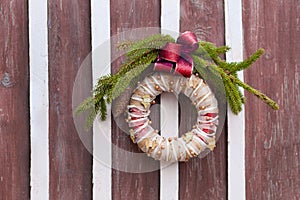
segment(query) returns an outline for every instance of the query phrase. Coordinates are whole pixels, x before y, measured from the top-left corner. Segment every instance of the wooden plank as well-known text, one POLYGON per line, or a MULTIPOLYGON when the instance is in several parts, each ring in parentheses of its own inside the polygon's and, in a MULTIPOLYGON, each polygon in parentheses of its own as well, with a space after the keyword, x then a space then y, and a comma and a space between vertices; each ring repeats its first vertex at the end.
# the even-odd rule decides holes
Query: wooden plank
POLYGON ((30 57, 30 109, 31 139, 30 137, 31 145, 31 184, 31 191, 30 196, 32 200, 49 199, 49 116, 48 73, 48 37, 47 14, 47 0, 29 0, 29 39, 30 49, 29 47, 30 57))
MULTIPOLYGON (((93 128, 93 175, 93 199, 97 199, 108 200, 112 199, 112 195, 111 191, 112 181, 111 156, 112 158, 111 149, 111 112, 108 112, 107 118, 105 122, 99 121, 95 122, 93 128)), ((110 73, 110 62, 111 58, 110 45, 109 38, 110 40, 110 1, 106 0, 91 0, 91 9, 92 47, 92 51, 93 85, 96 84, 99 77, 110 73)))
MULTIPOLYGON (((178 136, 178 102, 177 97, 170 93, 163 93, 160 100, 161 102, 161 117, 160 119, 161 135, 167 138, 170 137, 178 136)), ((178 163, 171 164, 167 162, 161 161, 160 164, 160 200, 178 200, 179 190, 179 170, 178 163)), ((179 28, 180 24, 179 20, 180 16, 180 0, 165 0, 161 2, 161 34, 170 34, 173 38, 177 38, 179 35, 179 28)))
MULTIPOLYGON (((233 114, 228 105, 228 112, 227 116, 228 128, 227 127, 228 136, 228 199, 237 200, 243 200, 246 198, 245 183, 245 111, 243 106, 242 111, 237 115, 233 114)), ((225 35, 226 45, 231 47, 230 51, 226 53, 226 60, 229 62, 238 62, 243 60, 243 36, 242 13, 242 4, 241 0, 225 0, 225 35)), ((238 72, 238 76, 243 82, 243 72, 238 72)))
MULTIPOLYGON (((215 149, 215 150, 206 157, 202 159, 192 159, 186 163, 180 163, 180 186, 179 195, 181 200, 192 199, 227 199, 226 189, 227 191, 226 162, 226 138, 225 127, 215 149)), ((189 30, 195 32, 199 39, 213 42, 217 45, 224 45, 224 20, 223 1, 218 0, 216 1, 181 1, 181 13, 180 20, 181 24, 180 28, 181 32, 189 30)), ((186 118, 181 120, 180 125, 180 134, 182 134, 189 130, 195 121, 191 118, 186 118)), ((188 109, 189 106, 185 106, 184 109, 185 116, 192 116, 192 106, 188 109)), ((188 102, 181 97, 179 101, 188 102)))
MULTIPOLYGON (((111 0, 111 34, 114 35, 133 28, 146 27, 159 27, 160 23, 160 0, 148 0, 144 1, 134 0, 126 0, 122 1, 116 0, 111 0)), ((155 171, 146 173, 129 173, 113 169, 112 174, 112 196, 114 200, 123 199, 159 199, 159 172, 155 171)), ((113 129, 112 137, 112 141, 114 145, 127 151, 140 152, 137 146, 130 141, 129 136, 118 128, 116 123, 113 121, 112 131, 113 129)), ((113 166, 117 166, 123 164, 119 162, 129 162, 123 159, 122 154, 118 151, 113 151, 113 166)), ((119 59, 113 63, 112 73, 114 73, 118 70, 121 60, 119 59)), ((118 38, 122 41, 123 34, 118 38)), ((148 34, 145 29, 144 37, 148 34)), ((112 57, 114 57, 114 51, 112 51, 112 57)), ((140 165, 137 163, 129 163, 133 164, 140 165)), ((131 38, 135 40, 139 38, 131 38)), ((114 41, 111 45, 115 45, 114 41)))
POLYGON ((29 89, 28 78, 29 74, 28 45, 28 27, 27 0, 22 1, 9 1, 1 2, 0 7, 0 57, 0 143, 0 199, 29 199, 30 194, 29 163, 30 156, 29 115, 29 89))
POLYGON ((244 38, 245 50, 245 56, 248 56, 260 47, 265 48, 266 52, 262 59, 250 69, 245 72, 245 78, 248 83, 259 89, 277 101, 281 107, 279 111, 274 111, 253 96, 247 94, 246 115, 246 177, 247 199, 300 199, 300 182, 299 173, 300 167, 299 163, 300 157, 300 139, 299 135, 300 121, 299 111, 300 90, 299 81, 300 69, 299 65, 300 61, 299 55, 300 49, 300 10, 299 1, 269 1, 265 0, 257 1, 249 1, 243 0, 243 7, 244 38))
MULTIPOLYGON (((49 118, 49 129, 50 181, 50 199, 92 199, 92 159, 89 153, 83 145, 74 126, 72 115, 72 90, 76 74, 83 60, 91 50, 90 39, 90 4, 88 1, 70 0, 58 1, 54 0, 48 0, 48 7, 49 55, 49 75, 50 89, 49 93, 50 97, 49 118)), ((82 88, 83 92, 90 91, 91 85, 91 77, 87 77, 87 88, 82 88)))

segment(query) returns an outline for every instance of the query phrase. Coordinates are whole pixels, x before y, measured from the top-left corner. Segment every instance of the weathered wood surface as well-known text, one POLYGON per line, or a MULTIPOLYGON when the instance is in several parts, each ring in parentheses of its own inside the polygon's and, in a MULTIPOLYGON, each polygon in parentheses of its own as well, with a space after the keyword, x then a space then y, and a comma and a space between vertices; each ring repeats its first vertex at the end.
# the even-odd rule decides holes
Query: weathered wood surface
MULTIPOLYGON (((111 32, 112 36, 118 33, 129 30, 133 28, 148 27, 159 27, 160 23, 160 0, 145 0, 147 1, 127 0, 122 1, 116 0, 111 0, 111 32)), ((114 200, 125 199, 159 199, 159 170, 147 173, 127 173, 113 169, 112 174, 112 196, 114 200)), ((112 142, 120 148, 122 148, 128 151, 139 152, 137 145, 133 144, 127 134, 118 128, 117 124, 112 119, 112 142)), ((116 167, 122 159, 124 162, 124 158, 121 158, 119 152, 113 151, 112 161, 116 167)), ((112 73, 116 73, 119 68, 122 59, 117 59, 112 66, 112 73)), ((121 36, 118 40, 125 40, 121 36)), ((114 54, 114 50, 112 50, 112 54, 114 54)), ((145 36, 148 34, 145 31, 145 36)), ((116 45, 115 42, 111 45, 116 45)))
POLYGON ((246 111, 246 184, 247 199, 251 200, 258 199, 269 200, 284 199, 300 199, 300 134, 299 130, 300 126, 300 108, 299 104, 300 100, 300 87, 299 83, 300 71, 299 65, 300 61, 300 3, 298 0, 286 1, 269 1, 265 0, 255 1, 249 1, 243 0, 243 7, 244 36, 245 46, 245 56, 248 56, 260 47, 265 48, 266 52, 259 62, 250 69, 246 71, 245 76, 246 81, 255 87, 260 89, 278 102, 281 107, 279 111, 274 111, 253 96, 247 94, 246 111))
MULTIPOLYGON (((281 111, 274 111, 246 92, 247 99, 246 108, 246 161, 247 199, 300 199, 300 133, 299 112, 300 88, 299 83, 300 71, 299 67, 300 39, 300 1, 292 0, 288 2, 259 0, 254 2, 243 0, 243 11, 245 56, 248 56, 260 47, 266 48, 266 53, 261 60, 245 73, 245 81, 260 89, 278 102, 281 107, 281 111)), ((50 155, 50 199, 92 199, 92 159, 82 144, 73 125, 72 112, 72 86, 79 66, 91 49, 90 42, 90 8, 89 1, 69 0, 59 1, 49 0, 49 73, 50 95, 50 134, 49 139, 50 155)), ((28 44, 28 30, 27 1, 9 1, 0 4, 0 121, 0 199, 29 199, 30 183, 29 169, 30 157, 29 133, 28 44)), ((194 159, 180 165, 180 199, 226 199, 226 135, 224 130, 215 150, 202 160, 194 159)), ((220 45, 224 45, 224 14, 223 1, 196 1, 181 1, 181 32, 192 29, 201 39, 210 41, 220 45)), ((160 27, 160 0, 134 1, 123 1, 111 0, 111 32, 115 34, 133 28, 155 26, 160 27)), ((159 171, 141 174, 126 173, 113 169, 112 182, 112 199, 159 199, 159 171)), ((113 143, 124 149, 136 152, 140 151, 114 123, 113 128, 113 143)), ((180 125, 180 133, 184 132, 190 127, 189 118, 185 123, 180 125)), ((121 59, 113 65, 112 73, 117 71, 121 59)), ((118 161, 118 154, 113 154, 114 163, 118 161)), ((92 82, 87 82, 87 89, 92 82)), ((153 121, 160 121, 158 117, 153 121)))
MULTIPOLYGON (((49 144, 50 158, 50 199, 56 200, 59 199, 69 200, 76 199, 92 199, 92 160, 91 156, 82 143, 75 129, 72 117, 72 93, 73 85, 77 71, 84 59, 91 50, 90 37, 90 6, 89 1, 73 0, 66 0, 62 1, 50 0, 48 3, 49 23, 48 27, 49 33, 49 60, 50 116, 49 144)), ((87 76, 87 91, 90 91, 92 81, 87 76)))
MULTIPOLYGON (((227 157, 226 140, 226 136, 225 127, 218 142, 215 150, 206 157, 202 159, 192 159, 186 163, 180 163, 180 199, 184 200, 191 199, 226 199, 227 182, 226 161, 227 157)), ((181 25, 180 31, 183 32, 189 30, 195 32, 198 38, 215 43, 218 45, 224 45, 224 8, 223 1, 217 0, 219 1, 181 1, 181 15, 180 19, 181 25)), ((183 133, 189 130, 195 121, 191 121, 191 118, 185 118, 180 125, 180 133, 183 133)), ((188 102, 185 103, 184 110, 185 115, 188 113, 187 109, 192 108, 188 102)), ((193 111, 189 110, 189 114, 193 111)))
POLYGON ((29 95, 28 93, 29 89, 28 78, 29 74, 28 59, 28 27, 27 0, 21 1, 2 1, 0 4, 0 79, 0 166, 0 199, 29 199, 30 184, 29 175, 29 151, 30 147, 29 142, 29 95))

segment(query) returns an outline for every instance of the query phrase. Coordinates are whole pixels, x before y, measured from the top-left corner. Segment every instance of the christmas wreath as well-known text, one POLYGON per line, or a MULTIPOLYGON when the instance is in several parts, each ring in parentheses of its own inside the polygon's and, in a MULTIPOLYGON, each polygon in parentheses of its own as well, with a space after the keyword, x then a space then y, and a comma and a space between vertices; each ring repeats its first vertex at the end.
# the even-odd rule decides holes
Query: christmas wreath
POLYGON ((215 135, 218 123, 218 109, 217 100, 207 84, 202 79, 195 75, 193 75, 189 78, 187 78, 166 73, 156 73, 145 78, 136 89, 131 97, 128 107, 128 117, 127 121, 130 128, 130 136, 133 142, 138 144, 139 148, 150 156, 157 160, 172 161, 187 161, 189 158, 198 156, 203 150, 207 148, 211 150, 215 147, 215 135), (175 93, 175 95, 183 94, 190 98, 198 112, 197 121, 192 130, 186 133, 181 138, 173 137, 166 138, 158 135, 158 130, 154 130, 151 126, 151 121, 149 120, 150 110, 150 105, 157 95, 161 94, 163 92, 168 92, 175 93))
POLYGON ((130 128, 130 137, 134 143, 137 143, 140 149, 155 159, 167 161, 187 161, 189 158, 196 157, 206 149, 213 150, 216 142, 216 130, 218 126, 219 114, 217 96, 224 91, 225 91, 228 104, 233 113, 237 114, 241 111, 245 98, 238 88, 241 87, 253 94, 276 110, 279 108, 278 104, 261 92, 238 79, 237 72, 245 69, 252 65, 263 53, 263 49, 257 50, 253 55, 241 62, 227 62, 219 56, 225 53, 231 49, 226 46, 217 47, 212 43, 204 41, 198 41, 194 33, 188 31, 181 34, 176 41, 171 36, 159 34, 151 36, 139 41, 127 41, 117 45, 121 49, 126 49, 126 59, 116 74, 110 74, 99 78, 98 82, 93 91, 93 96, 88 98, 78 106, 75 112, 78 113, 88 110, 89 114, 86 123, 87 129, 91 124, 99 113, 101 120, 105 120, 107 113, 106 104, 110 104, 112 101, 120 96, 132 82, 137 80, 143 72, 150 69, 155 72, 146 77, 138 83, 129 100, 126 112, 128 116, 126 120, 130 128), (170 92, 176 94, 182 93, 188 97, 193 103, 198 113, 197 122, 192 129, 179 138, 175 137, 165 138, 159 135, 159 131, 152 128, 149 117, 151 104, 153 104, 155 97, 163 92, 170 92), (215 89, 213 93, 207 81, 213 82, 215 89))

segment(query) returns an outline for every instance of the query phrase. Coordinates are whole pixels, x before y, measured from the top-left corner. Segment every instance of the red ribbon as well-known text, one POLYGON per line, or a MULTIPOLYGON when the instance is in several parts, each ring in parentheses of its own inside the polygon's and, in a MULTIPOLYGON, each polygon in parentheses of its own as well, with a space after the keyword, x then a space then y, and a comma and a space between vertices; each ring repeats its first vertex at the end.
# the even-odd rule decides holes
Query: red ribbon
POLYGON ((194 51, 198 49, 199 46, 198 41, 196 36, 193 32, 187 31, 186 31, 179 36, 176 43, 167 43, 160 51, 157 59, 154 66, 154 70, 160 71, 164 71, 169 72, 175 74, 180 74, 186 77, 190 77, 192 75, 193 69, 193 60, 190 54, 194 51))

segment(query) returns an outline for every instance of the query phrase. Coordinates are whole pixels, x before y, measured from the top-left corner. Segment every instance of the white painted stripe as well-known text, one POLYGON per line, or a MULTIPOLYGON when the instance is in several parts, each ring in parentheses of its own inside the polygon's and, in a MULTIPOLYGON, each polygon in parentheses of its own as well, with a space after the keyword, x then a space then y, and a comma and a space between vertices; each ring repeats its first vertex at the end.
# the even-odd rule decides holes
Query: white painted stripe
POLYGON ((34 200, 49 199, 49 145, 48 141, 49 131, 49 121, 48 113, 49 115, 48 72, 48 40, 47 17, 47 0, 29 0, 28 4, 29 8, 29 44, 30 66, 30 103, 31 145, 31 167, 30 171, 31 199, 34 200))
MULTIPOLYGON (((166 93, 161 94, 161 134, 166 137, 175 136, 174 133, 178 133, 178 101, 172 94, 166 93)), ((165 162, 161 162, 160 181, 160 200, 177 200, 179 195, 179 180, 178 163, 175 163, 169 166, 165 162)), ((161 3, 161 24, 162 34, 169 34, 177 39, 180 27, 180 0, 162 0, 161 3)))
MULTIPOLYGON (((111 188, 112 184, 112 180, 111 175, 112 171, 110 166, 111 162, 111 119, 110 108, 108 108, 108 112, 107 121, 94 123, 93 130, 93 176, 93 199, 109 200, 112 199, 111 188), (102 150, 105 145, 105 151, 102 150)), ((110 73, 110 61, 111 57, 110 48, 110 42, 107 41, 110 37, 110 0, 91 0, 91 18, 92 40, 92 45, 93 55, 92 59, 93 85, 95 85, 99 77, 105 74, 110 73), (96 48, 101 44, 101 48, 96 48)))
MULTIPOLYGON (((244 106, 242 111, 238 116, 234 115, 228 108, 228 176, 228 199, 233 200, 242 200, 246 199, 245 182, 245 117, 244 106)), ((231 51, 226 54, 227 61, 241 61, 243 58, 243 38, 242 15, 242 4, 241 0, 225 0, 225 32, 226 44, 232 48, 231 51)), ((243 73, 239 73, 239 78, 243 81, 243 73)))

